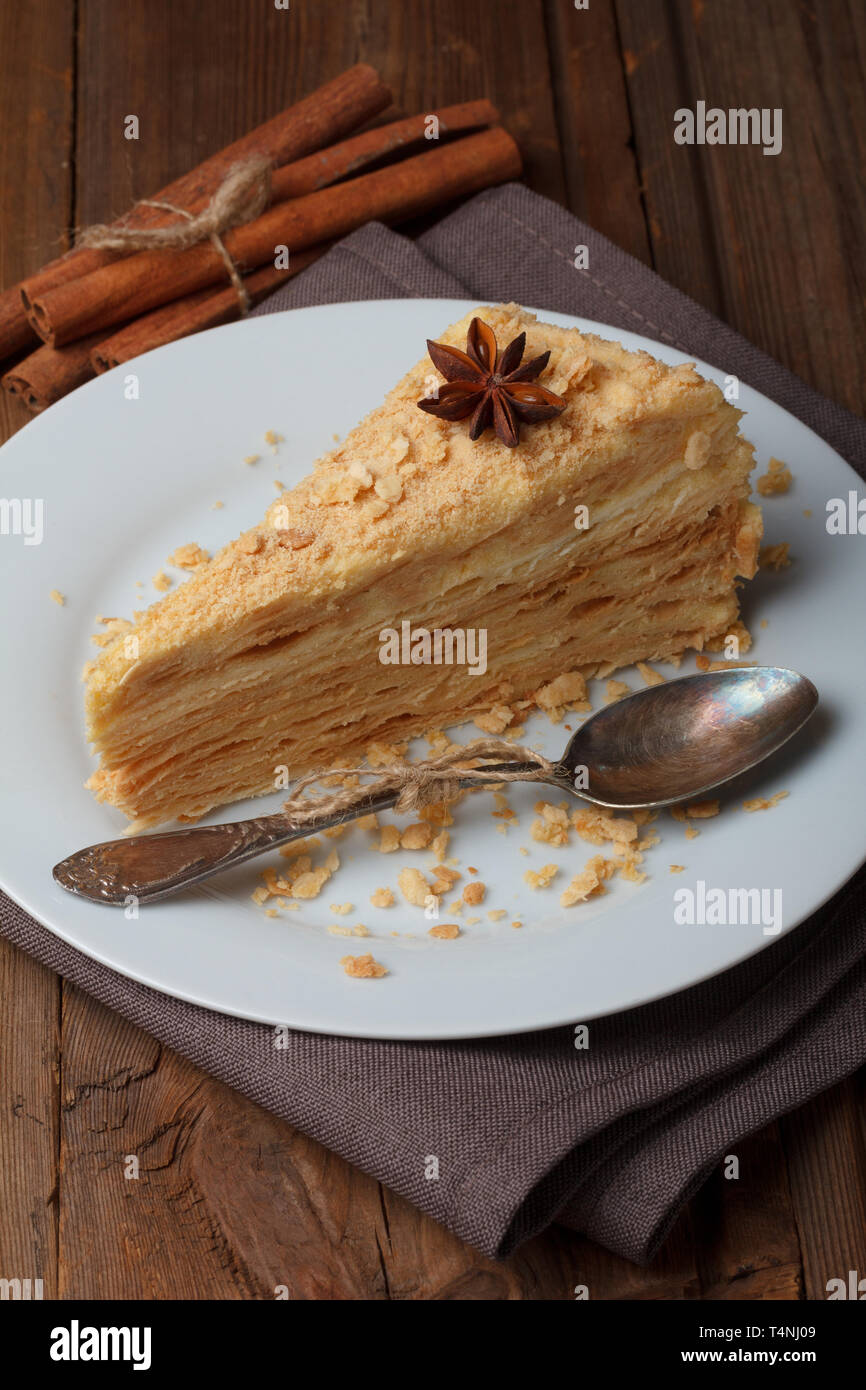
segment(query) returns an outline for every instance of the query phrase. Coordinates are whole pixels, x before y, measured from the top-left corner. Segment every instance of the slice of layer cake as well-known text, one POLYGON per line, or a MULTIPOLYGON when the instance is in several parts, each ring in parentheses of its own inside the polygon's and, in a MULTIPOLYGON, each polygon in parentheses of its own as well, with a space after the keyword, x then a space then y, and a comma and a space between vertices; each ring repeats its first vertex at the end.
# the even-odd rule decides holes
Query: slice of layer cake
MULTIPOLYGON (((473 441, 469 419, 442 419, 417 405, 443 384, 426 355, 370 414, 291 491, 282 494, 261 523, 224 548, 104 649, 87 676, 87 731, 101 762, 89 784, 98 797, 122 809, 138 828, 199 816, 218 805, 275 789, 275 768, 295 774, 359 758, 372 742, 391 743, 526 700, 563 673, 604 674, 639 660, 662 659, 719 641, 737 622, 736 576, 752 577, 761 530, 760 512, 748 501, 752 448, 737 430, 741 413, 690 366, 671 367, 600 338, 546 324, 512 304, 475 311, 494 331, 500 349, 525 331, 525 362, 551 352, 537 384, 565 402, 554 418, 521 425, 518 447, 508 447, 490 427, 473 441), (460 638, 434 641, 436 630, 467 633, 473 664, 448 664, 447 654, 460 655, 460 638), (393 664, 399 651, 419 664, 393 664)), ((439 340, 462 351, 473 314, 439 340)))

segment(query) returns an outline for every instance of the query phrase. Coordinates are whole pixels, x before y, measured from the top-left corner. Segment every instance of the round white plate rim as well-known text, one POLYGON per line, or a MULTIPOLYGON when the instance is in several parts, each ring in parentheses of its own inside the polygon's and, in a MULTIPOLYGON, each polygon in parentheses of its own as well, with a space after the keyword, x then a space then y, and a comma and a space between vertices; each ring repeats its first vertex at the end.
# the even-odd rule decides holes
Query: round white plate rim
MULTIPOLYGON (((141 969, 131 970, 107 953, 95 949, 61 921, 55 920, 31 899, 26 887, 15 882, 15 875, 5 872, 0 864, 0 881, 5 890, 21 907, 55 934, 89 957, 136 981, 199 1006, 264 1023, 289 1022, 292 1027, 363 1037, 385 1037, 393 1039, 460 1038, 491 1036, 502 1033, 521 1032, 562 1025, 578 1018, 598 1017, 672 994, 728 969, 773 942, 764 940, 730 957, 724 966, 714 966, 702 973, 697 973, 668 987, 619 1000, 612 1006, 589 1012, 583 1009, 566 1017, 547 1018, 542 1011, 540 1015, 502 1023, 493 1029, 485 1024, 473 1030, 464 1023, 456 1027, 438 1026, 433 1030, 390 1025, 385 1033, 376 1022, 367 1028, 356 1026, 347 1029, 338 1018, 323 1020, 320 1009, 314 1018, 289 1020, 240 1008, 230 1002, 201 997, 193 991, 179 989, 141 969)), ((158 350, 158 354, 180 354, 202 339, 238 331, 302 314, 334 314, 381 309, 383 313, 401 306, 447 309, 448 317, 457 317, 473 305, 471 301, 383 300, 324 306, 274 315, 219 329, 158 350)), ((656 355, 675 360, 695 360, 647 338, 569 315, 546 313, 551 320, 580 326, 585 331, 645 346, 656 355)), ((0 457, 26 437, 29 441, 52 414, 56 421, 59 411, 75 409, 74 402, 88 392, 103 390, 106 377, 92 383, 30 423, 3 448, 0 457)), ((788 931, 830 899, 858 869, 859 861, 848 864, 847 871, 810 902, 784 930, 788 931)), ((806 432, 820 449, 826 451, 829 447, 800 421, 794 421, 798 430, 806 432)), ((773 411, 786 415, 782 408, 751 392, 773 411)), ((848 471, 853 486, 860 482, 856 474, 836 455, 838 461, 848 471)), ((712 375, 720 370, 698 361, 698 369, 712 375)), ((136 359, 125 367, 131 371, 144 359, 136 359)), ((455 959, 454 968, 460 969, 459 962, 455 959)))

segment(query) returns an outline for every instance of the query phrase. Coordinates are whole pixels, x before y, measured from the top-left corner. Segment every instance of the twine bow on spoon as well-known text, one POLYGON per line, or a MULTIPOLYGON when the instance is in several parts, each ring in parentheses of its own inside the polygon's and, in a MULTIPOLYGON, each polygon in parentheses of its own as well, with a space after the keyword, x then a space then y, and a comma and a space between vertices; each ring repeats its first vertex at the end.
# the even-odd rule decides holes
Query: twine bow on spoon
MULTIPOLYGON (((556 765, 534 750, 502 740, 491 739, 475 741, 420 763, 394 763, 381 768, 375 781, 362 787, 343 789, 332 794, 308 798, 303 794, 306 788, 326 776, 336 775, 333 770, 308 774, 297 782, 282 811, 294 826, 301 826, 304 822, 337 815, 358 805, 359 800, 397 793, 394 809, 400 814, 418 811, 434 802, 454 800, 469 783, 533 782, 546 781, 555 775, 556 765), (525 765, 508 771, 495 766, 464 767, 466 761, 480 758, 501 759, 525 765)), ((337 769, 336 776, 369 775, 370 768, 348 767, 337 769)))
POLYGON ((259 217, 271 199, 271 165, 269 160, 256 156, 232 166, 204 209, 196 215, 165 201, 144 199, 137 205, 157 208, 176 214, 180 220, 165 227, 135 227, 98 224, 86 229, 77 239, 77 246, 125 252, 144 250, 184 250, 209 239, 225 264, 227 273, 240 301, 242 314, 248 313, 251 306, 240 272, 228 252, 222 238, 231 228, 259 217))

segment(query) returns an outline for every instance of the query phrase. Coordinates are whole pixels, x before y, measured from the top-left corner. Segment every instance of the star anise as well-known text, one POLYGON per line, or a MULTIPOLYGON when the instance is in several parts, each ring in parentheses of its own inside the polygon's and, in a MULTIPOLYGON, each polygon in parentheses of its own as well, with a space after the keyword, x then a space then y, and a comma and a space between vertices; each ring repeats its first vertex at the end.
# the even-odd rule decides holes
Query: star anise
POLYGON ((527 336, 521 332, 500 354, 493 329, 475 316, 469 327, 466 352, 428 339, 427 344, 431 360, 447 381, 435 398, 425 398, 417 403, 421 409, 442 419, 456 421, 472 416, 468 435, 474 442, 491 423, 502 443, 511 448, 518 446, 520 422, 535 423, 553 418, 565 408, 566 400, 534 382, 548 364, 550 352, 545 352, 521 366, 527 336))

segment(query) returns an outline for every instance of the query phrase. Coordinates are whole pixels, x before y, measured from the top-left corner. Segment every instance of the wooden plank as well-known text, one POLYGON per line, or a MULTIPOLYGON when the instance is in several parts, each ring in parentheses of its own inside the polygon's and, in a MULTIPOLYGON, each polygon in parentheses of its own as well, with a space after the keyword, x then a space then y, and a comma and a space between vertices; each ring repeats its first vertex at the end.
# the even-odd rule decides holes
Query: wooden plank
POLYGON ((622 58, 612 0, 600 0, 585 10, 576 10, 572 0, 547 0, 546 11, 557 120, 566 178, 568 205, 572 211, 640 260, 650 263, 651 253, 641 196, 622 58))
POLYGON ((691 1206, 702 1293, 704 1299, 733 1299, 801 1296, 801 1260, 783 1147, 778 1126, 773 1124, 756 1136, 732 1148, 731 1153, 740 1161, 738 1178, 726 1178, 724 1163, 720 1165, 691 1206))
POLYGON ((614 1255, 589 1241, 581 1241, 574 1253, 574 1276, 571 1284, 585 1284, 592 1301, 645 1301, 690 1300, 700 1297, 700 1286, 696 1262, 691 1213, 689 1209, 682 1213, 650 1267, 643 1267, 614 1255))
POLYGON ((826 1300, 828 1279, 848 1279, 849 1271, 858 1271, 858 1278, 866 1278, 866 1153, 862 1126, 864 1077, 862 1071, 859 1078, 850 1078, 782 1120, 781 1127, 803 1260, 805 1297, 826 1300))
MULTIPOLYGON (((0 7, 0 178, 0 284, 8 286, 62 248, 69 215, 72 98, 73 0, 34 0, 30 5, 0 7)), ((59 1016, 60 985, 56 976, 10 945, 0 941, 0 1035, 3 1039, 4 1102, 0 1119, 0 1278, 42 1279, 44 1298, 56 1297, 59 1016)), ((3 393, 0 403, 0 443, 30 418, 26 410, 3 393)))
POLYGON ((712 215, 705 196, 702 152, 696 148, 675 145, 673 138, 673 111, 692 102, 692 75, 684 59, 675 6, 634 0, 617 0, 616 13, 627 83, 641 185, 646 208, 655 268, 666 278, 715 312, 724 313, 712 230, 712 215))
POLYGON ((377 1183, 222 1084, 212 1079, 85 995, 68 988, 65 1007, 61 1172, 61 1297, 81 1298, 166 1299, 274 1299, 278 1294, 296 1299, 354 1299, 387 1296, 377 1237, 383 1222, 377 1183))
MULTIPOLYGON (((35 0, 27 5, 0 6, 0 130, 0 187, 4 191, 0 210, 0 287, 9 287, 66 247, 70 211, 74 44, 73 35, 74 0, 35 0)), ((0 394, 0 443, 31 418, 25 407, 4 392, 0 394)))
MULTIPOLYGON (((377 1185, 229 1090, 208 1078, 75 990, 66 990, 64 1012, 63 1208, 61 1226, 62 1289, 81 1297, 272 1297, 276 1284, 287 1284, 294 1296, 362 1297, 383 1280, 377 1245, 359 1238, 382 1217, 377 1185), (138 1181, 123 1178, 124 1154, 138 1155, 143 1173, 138 1181), (343 1226, 338 1230, 341 1186, 346 1195, 343 1226)), ((249 2, 214 8, 157 0, 145 9, 106 6, 82 0, 79 45, 77 204, 80 223, 109 218, 356 60, 350 39, 326 62, 308 42, 294 7, 287 13, 249 2), (124 140, 124 118, 138 115, 140 139, 124 140), (241 70, 250 80, 225 80, 241 70)))
POLYGON ((55 975, 4 940, 0 944, 0 1035, 3 1039, 3 1103, 0 1114, 0 1278, 42 1279, 44 1298, 57 1297, 57 1257, 58 1169, 59 981, 55 975))
POLYGON ((866 156, 866 13, 862 7, 834 3, 815 8, 774 0, 676 1, 669 6, 618 0, 617 11, 628 63, 630 99, 638 133, 638 152, 658 269, 816 387, 859 412, 866 401, 862 354, 866 315, 858 274, 866 251, 866 184, 857 176, 866 156), (759 147, 734 145, 679 146, 673 142, 674 111, 702 100, 721 108, 782 109, 782 153, 766 157, 759 147))
POLYGON ((506 18, 495 5, 467 5, 464 0, 440 0, 434 7, 425 0, 404 0, 397 6, 386 0, 358 0, 341 25, 335 25, 327 7, 307 7, 301 12, 302 44, 336 69, 347 64, 360 49, 394 91, 396 107, 407 113, 431 109, 436 105, 483 95, 491 99, 501 112, 503 122, 519 142, 524 159, 524 177, 531 188, 561 202, 566 192, 554 113, 543 4, 541 0, 525 0, 509 9, 506 18))

